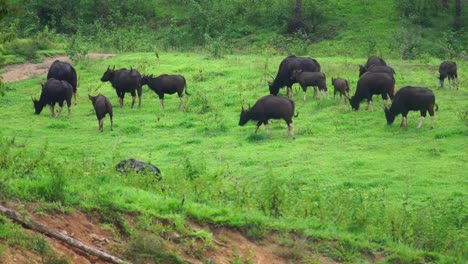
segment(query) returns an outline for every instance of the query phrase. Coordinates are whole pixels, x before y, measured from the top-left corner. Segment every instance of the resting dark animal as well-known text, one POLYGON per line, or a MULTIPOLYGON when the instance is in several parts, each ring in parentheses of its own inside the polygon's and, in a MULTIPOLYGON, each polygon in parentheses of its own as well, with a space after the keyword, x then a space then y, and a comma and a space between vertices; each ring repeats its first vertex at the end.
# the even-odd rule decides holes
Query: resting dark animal
POLYGON ((313 98, 317 98, 317 88, 315 87, 318 87, 321 93, 326 92, 328 96, 328 90, 326 84, 326 76, 324 73, 320 72, 304 72, 301 70, 294 70, 291 76, 291 79, 299 83, 303 90, 303 98, 304 102, 306 99, 306 95, 307 87, 309 86, 313 86, 314 88, 314 93, 313 98))
POLYGON ((77 91, 77 74, 74 68, 71 64, 57 60, 55 60, 51 65, 48 71, 47 78, 48 79, 53 78, 58 80, 62 80, 66 81, 70 83, 73 89, 74 104, 76 105, 77 103, 77 99, 76 95, 77 91))
POLYGON ((418 129, 422 126, 424 122, 426 117, 426 113, 429 112, 431 119, 431 130, 434 126, 434 105, 437 111, 437 106, 435 102, 435 96, 433 92, 429 89, 421 87, 406 86, 397 91, 393 100, 392 105, 388 108, 384 108, 386 118, 389 125, 393 123, 396 116, 400 114, 403 116, 401 124, 402 127, 407 127, 407 115, 409 111, 420 111, 421 115, 421 119, 417 127, 418 129))
POLYGON ((395 80, 390 76, 386 73, 372 72, 368 72, 362 75, 357 84, 357 88, 354 96, 350 97, 350 104, 354 110, 358 110, 362 100, 367 99, 371 111, 374 111, 372 100, 372 96, 375 94, 380 94, 384 100, 388 99, 389 95, 391 100, 394 94, 394 90, 395 80))
POLYGON ((332 78, 332 84, 334 88, 334 99, 337 93, 339 93, 340 97, 340 99, 344 96, 349 98, 350 88, 348 80, 340 78, 332 78))
POLYGON ((186 95, 190 95, 186 89, 186 82, 185 78, 181 75, 170 75, 164 74, 157 77, 154 77, 151 75, 148 76, 146 75, 142 77, 142 85, 148 85, 150 89, 154 91, 158 96, 160 100, 160 104, 162 109, 164 109, 164 94, 172 94, 177 93, 180 99, 180 103, 179 108, 183 108, 183 91, 186 95))
POLYGON ((118 163, 115 168, 119 171, 125 173, 133 172, 140 173, 146 172, 148 173, 152 173, 160 176, 161 174, 160 169, 155 166, 151 164, 136 160, 132 158, 127 160, 123 160, 118 163))
POLYGON ((116 92, 119 99, 119 105, 121 109, 123 106, 124 97, 126 92, 130 93, 132 97, 132 101, 131 108, 133 108, 135 103, 136 93, 137 91, 139 102, 137 107, 141 107, 141 98, 142 94, 141 81, 141 76, 138 71, 133 69, 129 70, 123 68, 119 70, 111 69, 108 67, 101 79, 102 82, 110 81, 116 92))
POLYGON ((361 76, 366 72, 367 72, 370 67, 373 66, 387 66, 387 64, 383 59, 378 56, 372 56, 370 57, 369 57, 365 65, 359 65, 360 69, 359 68, 360 73, 359 76, 361 76))
POLYGON ((451 61, 445 61, 440 64, 439 69, 440 76, 439 77, 439 88, 443 87, 444 79, 448 77, 449 84, 449 88, 456 87, 458 90, 458 82, 457 77, 458 79, 457 72, 457 65, 455 62, 451 61))
POLYGON ((50 114, 52 118, 54 115, 54 108, 56 103, 60 104, 59 105, 59 109, 57 113, 56 117, 59 117, 61 113, 63 106, 65 100, 68 108, 68 118, 70 115, 71 101, 73 90, 71 84, 66 81, 57 80, 53 78, 49 78, 45 84, 41 84, 42 88, 40 99, 32 99, 34 106, 35 110, 35 114, 40 114, 42 110, 45 105, 49 105, 50 109, 50 114))
POLYGON ((94 96, 88 95, 88 96, 92 103, 98 120, 99 129, 102 133, 103 131, 104 116, 109 113, 111 125, 110 129, 112 132, 113 128, 113 112, 112 105, 109 99, 103 95, 99 94, 100 95, 94 96))
POLYGON ((281 62, 279 66, 278 72, 273 82, 269 82, 269 88, 270 94, 278 95, 279 89, 287 85, 287 95, 292 96, 291 85, 297 82, 293 80, 292 81, 291 76, 294 70, 301 70, 305 72, 320 72, 321 68, 319 62, 316 60, 311 58, 297 57, 294 55, 290 55, 281 62))
POLYGON ((241 126, 245 125, 249 120, 257 121, 255 132, 256 134, 261 124, 265 125, 267 135, 270 136, 269 123, 268 125, 269 119, 283 119, 288 126, 288 131, 290 136, 294 138, 294 128, 292 118, 295 110, 295 106, 294 101, 288 98, 280 97, 272 95, 268 95, 261 98, 255 103, 253 107, 246 109, 242 107, 239 124, 241 126))

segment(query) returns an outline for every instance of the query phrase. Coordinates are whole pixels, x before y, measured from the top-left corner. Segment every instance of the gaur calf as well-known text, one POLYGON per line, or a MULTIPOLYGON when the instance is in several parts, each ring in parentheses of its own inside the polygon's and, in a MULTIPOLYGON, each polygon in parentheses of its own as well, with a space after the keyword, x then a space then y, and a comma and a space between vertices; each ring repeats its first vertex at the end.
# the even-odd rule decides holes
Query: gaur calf
POLYGON ((245 125, 249 120, 257 121, 255 132, 256 134, 261 124, 265 125, 267 137, 270 135, 269 124, 269 119, 283 119, 288 126, 288 131, 290 136, 294 138, 294 128, 292 118, 295 110, 295 106, 294 101, 288 98, 275 96, 276 95, 268 95, 261 98, 255 103, 253 107, 246 109, 242 107, 239 124, 241 126, 245 125))
POLYGON ((320 72, 307 72, 295 70, 291 75, 291 79, 299 83, 303 90, 303 98, 304 102, 306 99, 306 95, 307 87, 309 86, 313 86, 314 88, 314 93, 313 98, 317 98, 317 88, 315 87, 318 87, 321 93, 326 92, 328 98, 328 90, 326 84, 326 76, 324 73, 320 72))
POLYGON ((350 90, 349 81, 345 79, 339 78, 332 78, 332 84, 334 88, 334 100, 337 93, 340 95, 340 99, 342 99, 344 95, 344 97, 349 97, 350 90))
POLYGON ((100 131, 103 132, 103 128, 104 118, 107 114, 109 114, 111 126, 110 127, 111 132, 113 129, 113 112, 112 105, 110 101, 106 96, 100 94, 96 96, 94 96, 88 95, 88 96, 92 103, 97 117, 99 128, 100 131))

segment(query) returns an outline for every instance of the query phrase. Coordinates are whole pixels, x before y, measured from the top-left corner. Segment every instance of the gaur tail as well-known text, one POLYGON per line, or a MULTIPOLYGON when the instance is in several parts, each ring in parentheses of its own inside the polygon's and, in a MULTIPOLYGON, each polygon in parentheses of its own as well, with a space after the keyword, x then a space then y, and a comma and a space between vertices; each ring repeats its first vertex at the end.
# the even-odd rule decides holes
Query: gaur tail
MULTIPOLYGON (((292 103, 293 113, 295 112, 295 102, 292 100, 290 100, 291 105, 292 103)), ((298 117, 299 116, 299 112, 297 111, 296 110, 296 115, 294 115, 294 117, 298 117)))
POLYGON ((435 111, 438 111, 439 109, 438 104, 435 104, 435 111))
POLYGON ((185 79, 184 77, 185 87, 184 92, 186 95, 190 95, 191 94, 187 92, 187 82, 186 84, 185 79))

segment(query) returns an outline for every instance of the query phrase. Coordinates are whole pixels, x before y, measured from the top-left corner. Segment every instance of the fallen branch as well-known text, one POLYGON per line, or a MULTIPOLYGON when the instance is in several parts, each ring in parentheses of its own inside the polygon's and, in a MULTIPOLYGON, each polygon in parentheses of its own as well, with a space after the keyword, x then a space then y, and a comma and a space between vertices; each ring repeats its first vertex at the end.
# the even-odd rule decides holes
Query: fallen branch
POLYGON ((0 206, 0 213, 20 224, 27 228, 59 240, 71 246, 78 248, 83 251, 90 254, 98 257, 103 260, 113 263, 128 263, 116 257, 89 246, 86 245, 81 242, 63 234, 51 228, 50 228, 39 222, 22 215, 1 205, 0 206))

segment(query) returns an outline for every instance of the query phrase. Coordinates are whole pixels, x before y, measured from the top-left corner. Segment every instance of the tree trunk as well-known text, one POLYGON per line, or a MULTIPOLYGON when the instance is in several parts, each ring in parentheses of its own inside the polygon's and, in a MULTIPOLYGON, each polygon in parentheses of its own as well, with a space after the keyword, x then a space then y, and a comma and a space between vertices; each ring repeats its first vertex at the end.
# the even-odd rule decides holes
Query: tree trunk
POLYGON ((455 9, 454 24, 454 28, 455 30, 459 30, 462 26, 462 7, 461 0, 455 0, 455 9))
POLYGON ((302 21, 302 0, 296 0, 295 8, 294 13, 295 17, 294 15, 296 21, 302 21))
POLYGON ((443 6, 446 10, 449 6, 449 0, 441 0, 442 7, 443 6))
POLYGON ((111 263, 128 263, 116 257, 106 253, 94 248, 87 246, 81 242, 65 235, 57 231, 46 226, 41 223, 19 214, 14 211, 0 205, 0 213, 20 224, 25 227, 59 240, 69 245, 80 249, 87 253, 98 257, 101 259, 111 263))
POLYGON ((305 29, 305 24, 302 19, 302 0, 296 0, 294 12, 294 16, 288 23, 288 33, 293 33, 299 30, 304 29, 305 29))

